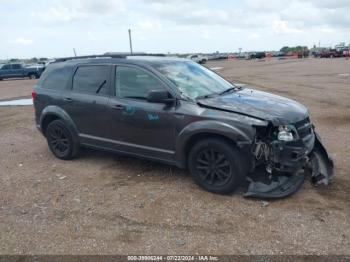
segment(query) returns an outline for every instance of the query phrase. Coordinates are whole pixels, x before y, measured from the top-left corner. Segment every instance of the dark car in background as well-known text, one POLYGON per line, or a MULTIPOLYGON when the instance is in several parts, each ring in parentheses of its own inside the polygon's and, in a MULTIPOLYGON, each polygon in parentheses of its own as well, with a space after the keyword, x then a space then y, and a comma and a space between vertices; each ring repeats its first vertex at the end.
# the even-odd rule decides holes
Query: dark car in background
POLYGON ((298 190, 304 181, 305 174, 310 173, 314 184, 328 184, 333 174, 333 164, 320 140, 311 121, 308 110, 296 101, 264 92, 233 85, 212 71, 190 60, 177 58, 145 56, 141 57, 125 56, 83 58, 73 58, 59 59, 47 67, 33 92, 36 124, 46 138, 50 149, 55 156, 61 159, 70 159, 76 157, 81 147, 94 148, 165 163, 189 170, 195 182, 203 188, 214 193, 229 194, 245 183, 249 184, 246 197, 280 198, 291 194, 298 190))
POLYGON ((343 57, 343 51, 342 51, 335 49, 331 49, 329 50, 325 50, 323 51, 319 54, 320 58, 334 58, 343 57))
POLYGON ((6 64, 3 64, 0 68, 0 80, 10 78, 25 78, 36 79, 40 77, 45 68, 46 67, 40 66, 26 66, 25 64, 19 63, 10 63, 6 64))

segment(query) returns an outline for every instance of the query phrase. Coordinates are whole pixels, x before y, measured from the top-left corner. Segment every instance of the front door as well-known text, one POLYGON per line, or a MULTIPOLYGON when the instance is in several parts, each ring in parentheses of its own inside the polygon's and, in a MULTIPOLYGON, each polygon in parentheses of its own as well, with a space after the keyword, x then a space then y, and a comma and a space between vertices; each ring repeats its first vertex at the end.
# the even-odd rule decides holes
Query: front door
POLYGON ((12 68, 11 71, 12 77, 23 77, 24 70, 23 69, 23 65, 19 64, 12 64, 12 68))
POLYGON ((144 155, 158 159, 169 160, 173 160, 174 154, 174 131, 175 127, 174 114, 174 105, 168 105, 160 103, 151 103, 147 101, 147 95, 150 90, 155 90, 166 89, 165 85, 154 75, 147 70, 135 66, 117 66, 114 72, 115 79, 114 83, 115 95, 111 98, 109 106, 110 124, 110 132, 109 136, 115 149, 139 155, 144 155))

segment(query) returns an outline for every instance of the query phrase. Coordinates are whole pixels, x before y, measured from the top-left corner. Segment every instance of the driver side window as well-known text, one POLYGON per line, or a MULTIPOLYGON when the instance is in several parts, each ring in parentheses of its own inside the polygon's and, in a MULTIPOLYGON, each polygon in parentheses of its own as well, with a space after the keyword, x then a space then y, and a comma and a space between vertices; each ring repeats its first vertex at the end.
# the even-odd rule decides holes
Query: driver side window
POLYGON ((137 68, 130 67, 124 66, 117 66, 116 71, 116 78, 115 82, 116 96, 120 98, 130 98, 146 100, 149 90, 156 90, 163 89, 162 85, 160 84, 158 80, 151 75, 137 68))

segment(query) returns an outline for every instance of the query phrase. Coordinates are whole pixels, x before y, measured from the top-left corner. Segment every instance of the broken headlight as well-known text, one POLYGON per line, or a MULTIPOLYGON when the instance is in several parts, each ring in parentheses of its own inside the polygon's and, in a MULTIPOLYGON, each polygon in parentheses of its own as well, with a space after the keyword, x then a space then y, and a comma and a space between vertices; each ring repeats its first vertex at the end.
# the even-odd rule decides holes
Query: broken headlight
POLYGON ((278 132, 277 136, 278 140, 283 141, 293 141, 295 138, 293 134, 294 132, 293 132, 295 128, 293 126, 289 125, 282 125, 278 127, 278 132))

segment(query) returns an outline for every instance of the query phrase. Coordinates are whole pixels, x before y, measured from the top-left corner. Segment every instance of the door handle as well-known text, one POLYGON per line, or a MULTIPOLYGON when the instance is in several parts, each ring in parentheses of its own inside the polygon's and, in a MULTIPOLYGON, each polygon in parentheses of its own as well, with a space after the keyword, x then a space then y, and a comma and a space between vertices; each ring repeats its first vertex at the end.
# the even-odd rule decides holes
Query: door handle
POLYGON ((64 101, 71 102, 73 101, 73 99, 68 97, 66 97, 65 96, 64 101))
POLYGON ((117 104, 118 105, 114 105, 113 108, 117 110, 121 110, 125 109, 125 106, 117 104))

